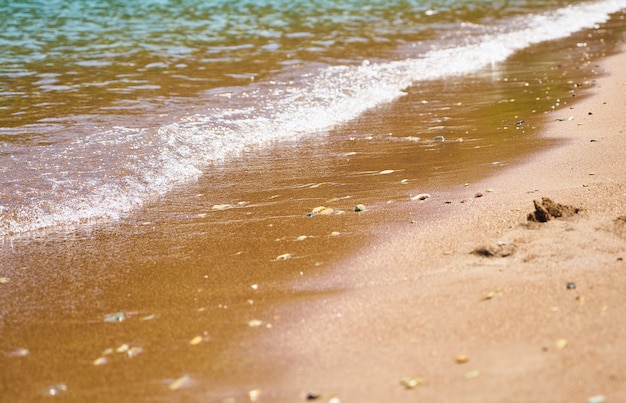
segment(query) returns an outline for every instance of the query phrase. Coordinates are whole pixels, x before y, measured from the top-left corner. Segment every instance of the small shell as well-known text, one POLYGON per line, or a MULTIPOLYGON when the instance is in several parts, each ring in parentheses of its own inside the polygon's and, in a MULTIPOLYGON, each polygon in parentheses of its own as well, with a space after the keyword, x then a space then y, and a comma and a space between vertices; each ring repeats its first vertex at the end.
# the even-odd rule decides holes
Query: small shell
POLYGON ((233 207, 231 204, 217 204, 212 207, 212 210, 217 211, 219 211, 229 209, 233 207))
POLYGON ((431 195, 426 193, 421 193, 410 198, 411 201, 423 201, 431 197, 431 195))
POLYGON ((287 253, 277 256, 275 260, 278 261, 282 261, 287 260, 292 258, 292 255, 290 253, 287 253))

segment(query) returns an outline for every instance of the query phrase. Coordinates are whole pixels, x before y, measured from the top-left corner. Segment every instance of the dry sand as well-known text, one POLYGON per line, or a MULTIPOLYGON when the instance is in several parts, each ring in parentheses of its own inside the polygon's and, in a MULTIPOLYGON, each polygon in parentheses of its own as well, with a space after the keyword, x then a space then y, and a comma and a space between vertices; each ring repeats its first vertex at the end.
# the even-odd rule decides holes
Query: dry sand
POLYGON ((562 145, 531 157, 525 164, 504 170, 500 175, 459 189, 449 205, 434 197, 423 202, 441 204, 436 219, 428 222, 413 222, 412 211, 421 207, 417 203, 401 211, 403 224, 379 228, 381 241, 342 263, 308 286, 327 295, 316 300, 279 309, 280 325, 267 332, 268 337, 253 341, 261 352, 248 364, 251 371, 271 367, 266 380, 258 379, 258 401, 296 401, 310 398, 317 401, 368 402, 428 401, 433 402, 547 402, 626 401, 626 291, 626 157, 626 53, 601 62, 608 75, 599 79, 591 97, 550 114, 554 121, 546 128, 544 136, 563 140, 562 145), (533 211, 533 201, 544 197, 582 210, 578 214, 541 223, 527 222, 527 215, 533 211), (401 383, 406 377, 421 385, 409 389, 401 383))

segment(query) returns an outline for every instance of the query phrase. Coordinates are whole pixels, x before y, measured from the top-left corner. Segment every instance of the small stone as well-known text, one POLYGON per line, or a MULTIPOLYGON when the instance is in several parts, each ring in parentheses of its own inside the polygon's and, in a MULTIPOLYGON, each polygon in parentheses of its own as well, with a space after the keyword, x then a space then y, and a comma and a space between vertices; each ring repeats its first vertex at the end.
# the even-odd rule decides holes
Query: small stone
POLYGON ((127 344, 123 344, 118 347, 117 347, 115 351, 118 353, 123 353, 127 352, 130 348, 131 347, 127 344))
POLYGON ((111 314, 110 314, 106 316, 105 315, 104 322, 110 323, 115 322, 121 322, 125 320, 125 316, 124 312, 119 312, 111 314))
POLYGON ((212 210, 216 211, 220 211, 229 209, 233 207, 231 204, 217 204, 212 207, 212 210))
POLYGON ((431 197, 431 195, 426 193, 421 193, 410 198, 411 201, 423 201, 431 197))
POLYGON ((51 386, 46 389, 46 394, 50 396, 56 396, 61 394, 65 392, 67 392, 67 385, 63 383, 59 383, 51 386))
POLYGON ((442 135, 438 136, 435 136, 433 139, 433 141, 440 142, 444 142, 445 140, 444 136, 440 136, 442 135))
POLYGON ((407 389, 412 389, 417 387, 423 384, 423 379, 418 377, 414 377, 416 378, 404 378, 399 382, 407 389))
POLYGON ((257 401, 261 393, 261 392, 259 389, 255 389, 248 392, 248 396, 251 402, 252 401, 257 401))
POLYGON ((259 327, 264 323, 260 320, 258 320, 254 319, 249 321, 248 324, 249 327, 259 327))
POLYGON ((477 198, 483 197, 483 194, 479 192, 480 193, 476 193, 474 197, 477 198))
POLYGON ((141 347, 135 346, 133 347, 132 347, 127 351, 126 352, 127 357, 131 358, 135 357, 143 352, 143 350, 141 347))
POLYGON ((201 336, 197 336, 195 337, 189 341, 189 344, 192 345, 196 345, 200 344, 203 340, 203 337, 201 336))
POLYGON ((93 365, 98 366, 99 366, 107 364, 108 360, 106 357, 100 357, 93 361, 93 365))
POLYGON ((557 348, 557 349, 562 350, 566 348, 568 344, 568 341, 565 339, 558 339, 555 344, 557 348))
POLYGON ((9 353, 10 358, 11 357, 24 357, 29 355, 30 353, 28 349, 24 348, 18 348, 9 353))
POLYGON ((185 374, 172 382, 168 385, 168 389, 172 390, 173 391, 187 386, 191 383, 191 379, 189 375, 185 374))
POLYGON ((0 284, 6 284, 10 282, 10 278, 6 277, 0 277, 0 284))
POLYGON ((588 398, 587 403, 604 403, 606 400, 604 396, 602 395, 597 395, 588 398))
POLYGON ((355 212, 363 212, 367 210, 366 206, 363 204, 357 204, 354 209, 355 212))
POLYGON ((390 174, 395 172, 394 170, 388 169, 386 170, 381 171, 380 170, 379 175, 385 175, 390 174))
POLYGON ((458 355, 456 358, 456 362, 459 364, 464 364, 468 362, 469 362, 469 357, 466 355, 458 355))
POLYGON ((576 287, 574 282, 568 282, 566 287, 568 290, 575 289, 576 287))
POLYGON ((306 396, 306 400, 316 400, 320 398, 321 396, 319 394, 313 393, 308 393, 306 396))

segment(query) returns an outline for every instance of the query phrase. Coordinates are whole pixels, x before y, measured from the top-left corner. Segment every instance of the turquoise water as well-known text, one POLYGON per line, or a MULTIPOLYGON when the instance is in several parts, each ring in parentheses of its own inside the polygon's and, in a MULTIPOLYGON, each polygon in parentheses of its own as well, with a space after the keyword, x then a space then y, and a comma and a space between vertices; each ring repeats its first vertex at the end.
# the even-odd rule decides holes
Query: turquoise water
POLYGON ((213 163, 223 164, 256 146, 317 136, 322 140, 330 127, 350 121, 370 109, 403 96, 406 88, 416 83, 469 73, 503 60, 534 43, 560 38, 607 21, 611 13, 626 8, 625 0, 609 0, 589 2, 549 1, 434 1, 412 0, 372 1, 105 1, 0 1, 0 237, 60 225, 71 225, 102 219, 116 219, 180 185, 196 181, 213 163))

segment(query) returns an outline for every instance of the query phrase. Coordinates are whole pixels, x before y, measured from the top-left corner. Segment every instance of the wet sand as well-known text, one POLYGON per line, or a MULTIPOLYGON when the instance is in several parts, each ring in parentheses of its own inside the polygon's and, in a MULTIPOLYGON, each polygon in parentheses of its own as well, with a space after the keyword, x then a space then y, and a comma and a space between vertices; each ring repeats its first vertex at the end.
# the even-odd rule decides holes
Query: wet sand
MULTIPOLYGON (((55 229, 3 242, 0 305, 2 337, 0 351, 2 398, 8 401, 48 400, 52 392, 65 401, 303 401, 310 392, 324 402, 336 397, 342 401, 569 401, 602 394, 611 402, 624 399, 624 327, 621 316, 625 232, 624 137, 624 54, 595 66, 575 44, 587 35, 582 33, 561 50, 570 59, 553 74, 566 77, 561 85, 537 68, 528 72, 529 93, 521 94, 525 82, 505 82, 503 77, 460 77, 410 90, 403 101, 371 111, 358 121, 336 130, 327 141, 313 140, 274 149, 255 150, 226 168, 215 167, 196 184, 182 189, 117 223, 88 225, 78 230, 55 229), (541 196, 584 209, 574 217, 527 226, 526 217, 541 196), (566 80, 582 80, 575 100, 593 94, 583 101, 566 100, 547 115, 540 108, 555 102, 545 95, 569 94, 566 80), (436 92, 458 95, 455 102, 429 106, 432 113, 418 117, 415 106, 436 92), (502 256, 486 257, 470 253, 484 246, 502 256), (423 385, 407 390, 401 380, 422 378, 423 385), (499 133, 488 138, 480 132, 490 126, 499 133), (421 192, 432 196, 422 201, 409 199, 421 192), (444 130, 445 143, 429 140, 444 130), (426 133, 428 140, 411 139, 417 133, 426 133), (354 212, 356 204, 365 204, 367 211, 354 212), (460 354, 468 356, 468 363, 455 362, 460 354), (555 345, 560 338, 568 341, 563 349, 555 345), (533 106, 541 93, 541 107, 533 106), (486 97, 476 101, 474 92, 486 97)), ((522 76, 516 61, 537 57, 537 64, 556 64, 562 54, 546 57, 558 44, 551 43, 522 52, 507 63, 506 77, 522 76)))
POLYGON ((421 221, 413 215, 423 206, 419 203, 390 212, 390 226, 378 226, 379 241, 363 249, 359 254, 344 261, 305 288, 329 292, 322 298, 275 311, 281 323, 263 332, 260 355, 254 355, 250 365, 260 372, 269 366, 281 375, 257 383, 263 401, 295 401, 294 396, 319 395, 319 401, 351 401, 549 402, 594 401, 618 402, 626 400, 626 324, 623 319, 626 296, 622 287, 626 273, 626 172, 625 161, 626 53, 600 62, 608 76, 599 78, 590 98, 549 114, 552 121, 544 130, 543 137, 561 140, 561 145, 529 157, 524 164, 503 170, 499 175, 465 186, 448 195, 452 204, 445 204, 440 196, 427 199, 422 204, 436 204, 437 219, 421 221), (533 201, 544 197, 581 209, 578 214, 541 223, 528 221, 527 216, 534 211, 533 201))

